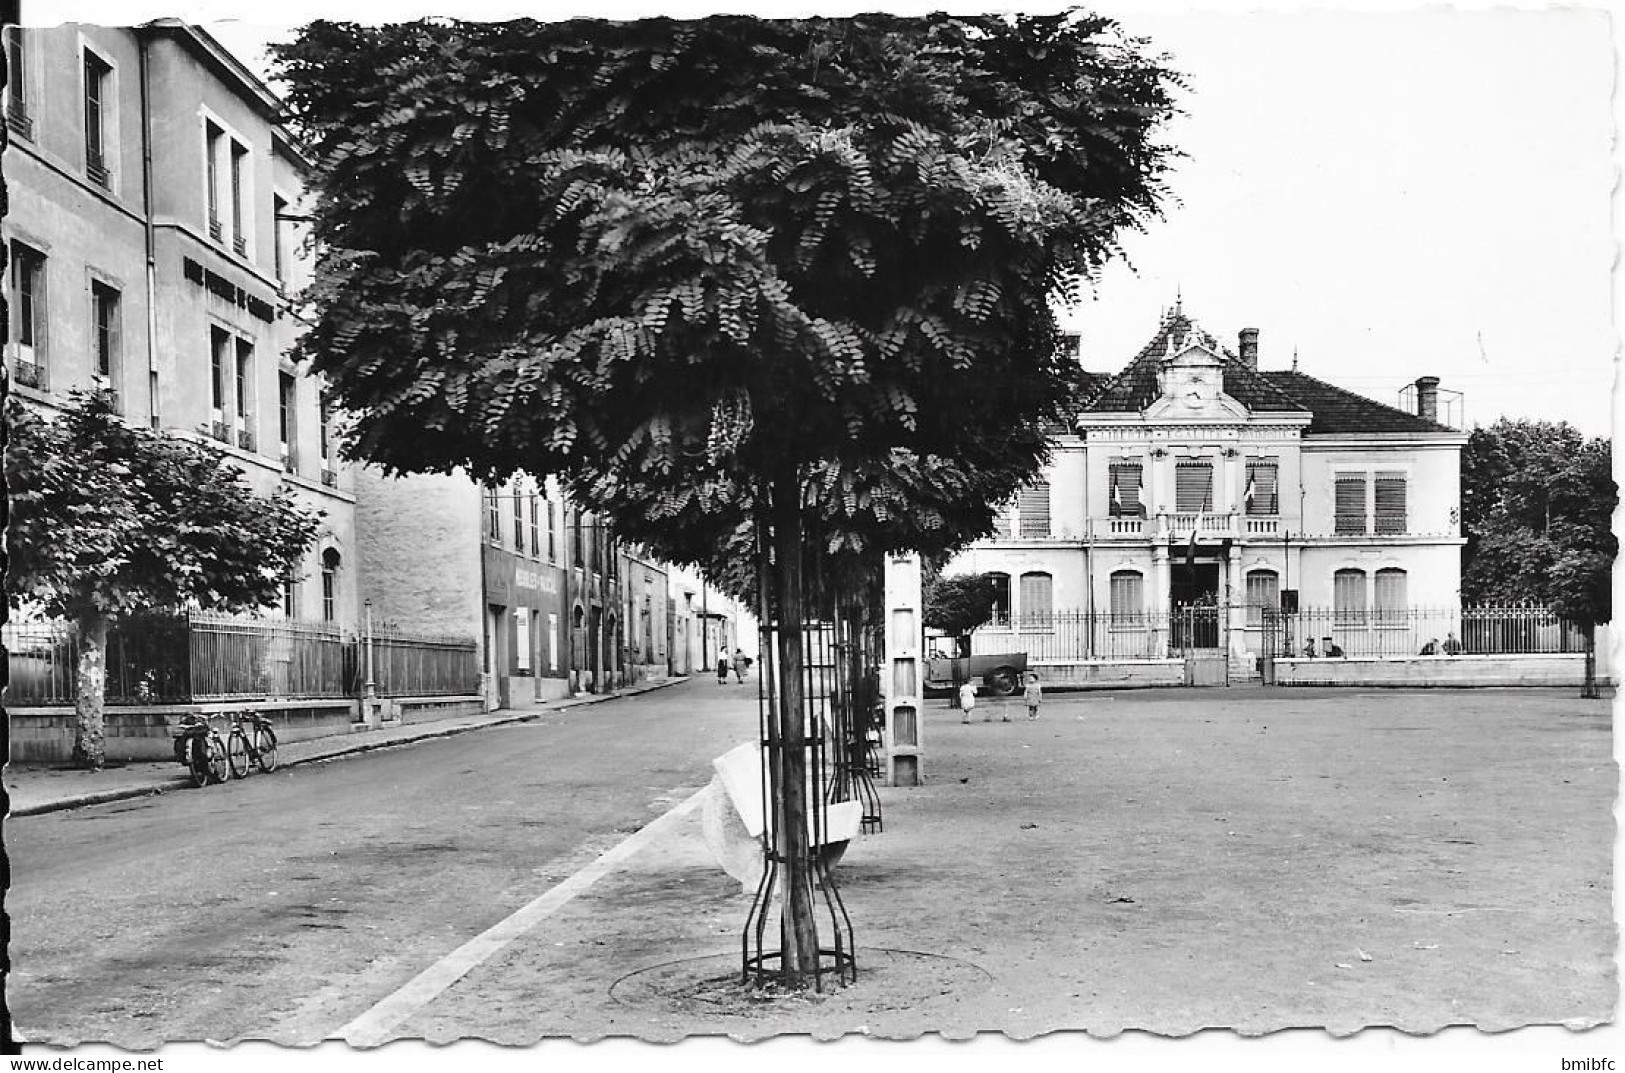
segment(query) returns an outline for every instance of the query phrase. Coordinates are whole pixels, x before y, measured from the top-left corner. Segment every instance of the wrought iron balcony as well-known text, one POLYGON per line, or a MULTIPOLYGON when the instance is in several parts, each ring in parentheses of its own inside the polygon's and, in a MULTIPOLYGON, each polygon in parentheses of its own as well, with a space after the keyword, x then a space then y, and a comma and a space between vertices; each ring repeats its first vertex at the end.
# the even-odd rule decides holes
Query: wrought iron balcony
POLYGON ((32 120, 25 106, 16 102, 12 102, 7 109, 6 118, 7 124, 13 132, 22 137, 32 139, 32 120))
POLYGON ((335 488, 337 487, 337 472, 328 468, 323 468, 320 473, 320 482, 325 486, 335 488))
POLYGON ((242 449, 248 451, 255 451, 255 438, 253 432, 245 428, 238 430, 236 435, 237 445, 242 449))
POLYGON ((208 221, 208 232, 211 239, 219 242, 222 238, 222 228, 221 223, 218 218, 210 217, 208 221))
POLYGON ((210 423, 209 429, 209 433, 212 438, 223 443, 230 443, 232 439, 231 429, 223 422, 215 421, 210 423))

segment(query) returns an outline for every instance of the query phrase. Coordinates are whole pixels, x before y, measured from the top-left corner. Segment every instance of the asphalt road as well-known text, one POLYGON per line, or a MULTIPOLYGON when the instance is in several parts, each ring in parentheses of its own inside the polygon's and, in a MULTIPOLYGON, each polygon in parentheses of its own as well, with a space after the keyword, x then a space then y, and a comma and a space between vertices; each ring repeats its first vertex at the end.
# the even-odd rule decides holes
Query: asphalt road
POLYGON ((32 1042, 106 1042, 139 1049, 172 1040, 267 1039, 287 1043, 316 1041, 360 1014, 450 951, 564 879, 711 779, 710 759, 755 735, 755 689, 701 679, 646 695, 542 715, 531 721, 280 771, 214 787, 14 820, 5 828, 14 884, 6 903, 12 919, 10 1004, 16 1026, 32 1042))

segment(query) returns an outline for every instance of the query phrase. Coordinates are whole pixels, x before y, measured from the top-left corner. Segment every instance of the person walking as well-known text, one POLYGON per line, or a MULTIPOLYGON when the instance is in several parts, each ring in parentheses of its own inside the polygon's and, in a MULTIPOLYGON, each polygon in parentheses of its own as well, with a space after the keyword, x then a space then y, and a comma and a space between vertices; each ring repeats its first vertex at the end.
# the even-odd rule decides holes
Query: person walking
POLYGON ((743 653, 742 649, 736 647, 733 657, 733 668, 738 682, 743 683, 751 662, 750 658, 743 653))
POLYGON ((1042 688, 1036 672, 1029 672, 1027 683, 1024 692, 1024 698, 1027 708, 1029 720, 1034 720, 1038 718, 1040 705, 1042 698, 1042 688))
POLYGON ((962 723, 967 724, 971 722, 971 713, 976 707, 976 687, 973 681, 966 681, 960 686, 958 695, 962 714, 962 723))
POLYGON ((729 667, 729 662, 726 654, 719 654, 716 669, 718 684, 726 684, 729 667))

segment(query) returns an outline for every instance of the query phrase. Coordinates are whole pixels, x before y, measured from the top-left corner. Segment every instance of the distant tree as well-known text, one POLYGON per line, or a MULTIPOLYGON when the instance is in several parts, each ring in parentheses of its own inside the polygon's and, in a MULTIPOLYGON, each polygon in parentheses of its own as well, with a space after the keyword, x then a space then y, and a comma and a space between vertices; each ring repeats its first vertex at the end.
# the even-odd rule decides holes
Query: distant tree
MULTIPOLYGON (((1611 441, 1601 438, 1588 439, 1567 423, 1501 420, 1488 428, 1474 429, 1462 454, 1462 523, 1467 542, 1463 550, 1462 595, 1465 601, 1524 601, 1544 604, 1584 628, 1589 642, 1595 625, 1611 621, 1611 569, 1619 544, 1611 528, 1619 491, 1612 477, 1611 441)), ((1588 657, 1587 695, 1594 692, 1588 657)))
POLYGON ((9 568, 14 591, 46 614, 75 624, 79 643, 73 761, 95 769, 105 764, 104 715, 107 634, 110 623, 129 613, 186 608, 245 610, 276 603, 285 577, 295 568, 314 538, 317 520, 280 494, 268 498, 253 493, 238 470, 214 450, 123 422, 106 393, 72 392, 59 418, 47 420, 14 399, 8 401, 9 568))
MULTIPOLYGON (((923 595, 924 603, 923 624, 929 628, 936 629, 958 641, 992 619, 997 595, 993 575, 989 573, 948 575, 932 574, 926 578, 923 595)), ((963 652, 963 643, 958 646, 963 652)))
POLYGON ((1068 394, 1051 303, 1116 252, 1119 234, 1155 213, 1171 151, 1154 134, 1171 109, 1172 75, 1106 19, 1074 14, 1049 17, 864 17, 784 21, 720 16, 695 22, 425 23, 367 28, 318 21, 277 51, 292 110, 320 166, 314 235, 321 251, 304 351, 356 419, 349 451, 388 470, 556 474, 578 500, 611 516, 618 533, 675 561, 707 563, 742 540, 780 623, 782 776, 774 784, 774 828, 787 842, 784 978, 802 983, 818 958, 806 878, 800 623, 808 544, 834 557, 947 547, 991 530, 993 503, 1037 473, 1068 394))

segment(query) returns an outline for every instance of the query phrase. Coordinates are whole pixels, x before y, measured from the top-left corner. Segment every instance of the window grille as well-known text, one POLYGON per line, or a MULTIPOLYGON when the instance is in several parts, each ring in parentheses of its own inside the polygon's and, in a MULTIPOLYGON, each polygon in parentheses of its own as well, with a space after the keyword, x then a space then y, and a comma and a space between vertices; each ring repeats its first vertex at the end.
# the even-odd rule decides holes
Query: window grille
POLYGON ((1010 617, 1011 605, 1011 578, 1007 573, 995 572, 989 575, 993 592, 992 615, 995 623, 1007 623, 1010 617))

